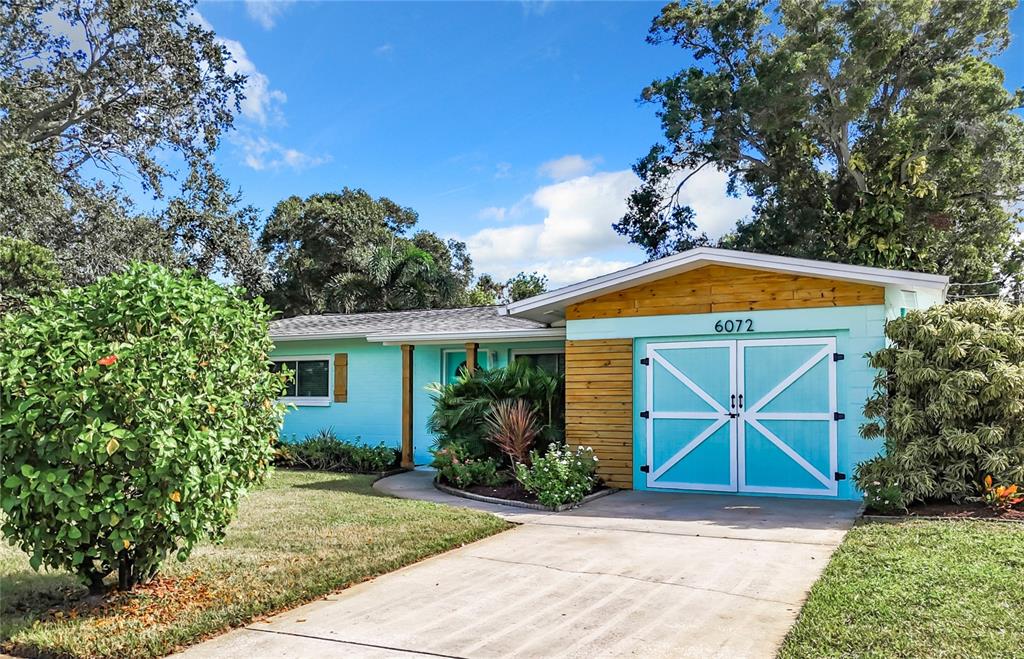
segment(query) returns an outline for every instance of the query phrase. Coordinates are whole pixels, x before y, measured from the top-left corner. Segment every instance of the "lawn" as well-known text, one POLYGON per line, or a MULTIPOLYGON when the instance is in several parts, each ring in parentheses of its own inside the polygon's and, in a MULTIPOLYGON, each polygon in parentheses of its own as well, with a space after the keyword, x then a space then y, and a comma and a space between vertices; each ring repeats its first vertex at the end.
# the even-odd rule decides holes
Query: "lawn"
POLYGON ((33 573, 24 554, 0 541, 0 635, 8 652, 83 657, 161 657, 176 648, 279 609, 287 608, 502 530, 510 526, 496 517, 468 510, 379 496, 371 489, 372 477, 329 473, 277 471, 267 483, 246 498, 222 545, 200 545, 186 563, 168 560, 159 578, 131 595, 119 595, 99 608, 80 601, 86 591, 66 573, 33 573))
POLYGON ((809 599, 779 653, 779 657, 1024 657, 1024 524, 972 521, 915 521, 891 524, 864 524, 853 528, 810 593, 809 599))

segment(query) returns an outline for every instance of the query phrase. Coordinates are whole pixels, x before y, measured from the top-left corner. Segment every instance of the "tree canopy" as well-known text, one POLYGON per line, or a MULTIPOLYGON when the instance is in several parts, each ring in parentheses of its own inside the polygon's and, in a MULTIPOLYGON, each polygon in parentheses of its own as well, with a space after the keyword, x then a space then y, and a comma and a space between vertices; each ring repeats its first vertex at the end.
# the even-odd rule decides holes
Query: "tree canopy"
POLYGON ((416 212, 383 197, 374 198, 364 190, 344 188, 341 192, 316 194, 305 198, 291 197, 277 204, 266 223, 259 243, 270 255, 272 287, 268 295, 269 302, 286 315, 453 307, 465 303, 467 286, 472 277, 472 265, 464 243, 452 240, 445 241, 430 232, 422 231, 408 235, 419 219, 416 212))
MULTIPOLYGON (((727 247, 884 267, 943 272, 958 282, 975 284, 1019 275, 1020 250, 1011 250, 1024 196, 1024 121, 1014 112, 1024 104, 1024 93, 1005 90, 1003 71, 991 61, 1009 44, 1008 15, 1016 0, 861 2, 851 0, 811 3, 798 0, 696 0, 666 5, 652 24, 648 42, 680 46, 696 63, 645 88, 643 98, 658 105, 665 138, 634 166, 643 183, 628 199, 628 212, 614 228, 655 257, 714 242, 696 226, 693 210, 680 202, 679 194, 694 173, 710 166, 728 174, 730 192, 747 194, 755 200, 752 214, 719 242, 727 247)), ((998 281, 973 292, 997 292, 998 281)))
POLYGON ((52 249, 69 283, 82 284, 122 268, 133 258, 173 264, 177 256, 201 271, 219 269, 248 286, 253 284, 251 272, 260 258, 252 249, 248 212, 234 210, 237 199, 213 171, 211 158, 223 132, 232 126, 246 79, 234 70, 229 52, 212 31, 194 21, 194 0, 29 0, 0 5, 0 233, 27 239, 52 249), (134 178, 147 191, 161 198, 176 174, 168 163, 181 163, 188 171, 179 200, 163 214, 139 215, 117 184, 122 177, 134 178))

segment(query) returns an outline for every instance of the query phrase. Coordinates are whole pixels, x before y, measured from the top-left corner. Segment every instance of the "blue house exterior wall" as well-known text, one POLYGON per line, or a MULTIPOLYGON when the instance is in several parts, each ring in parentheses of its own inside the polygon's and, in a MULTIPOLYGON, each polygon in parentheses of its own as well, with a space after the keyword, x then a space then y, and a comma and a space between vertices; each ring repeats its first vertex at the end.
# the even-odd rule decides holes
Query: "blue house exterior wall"
MULTIPOLYGON (((321 429, 332 427, 339 438, 362 441, 373 444, 381 442, 396 448, 401 447, 401 388, 402 372, 400 347, 384 345, 362 339, 338 340, 298 340, 278 342, 270 357, 275 358, 320 355, 330 356, 330 378, 329 391, 333 392, 334 376, 333 353, 348 353, 348 401, 343 403, 331 401, 326 406, 298 405, 286 413, 280 440, 287 442, 299 440, 321 429)), ((435 438, 427 428, 427 420, 433 408, 428 386, 443 379, 443 350, 464 350, 464 343, 447 345, 416 345, 413 354, 414 394, 413 403, 414 434, 414 461, 418 464, 429 464, 431 457, 429 451, 435 438)), ((557 348, 564 346, 562 340, 506 343, 481 343, 478 350, 493 352, 495 359, 494 367, 507 365, 514 350, 557 348)))
MULTIPOLYGON (((838 470, 848 477, 838 483, 838 498, 855 500, 861 497, 850 479, 856 464, 879 453, 882 442, 865 440, 859 436, 858 429, 864 421, 862 407, 872 388, 875 372, 868 364, 864 354, 884 347, 885 305, 847 307, 777 310, 604 319, 573 320, 567 321, 567 340, 630 338, 634 339, 634 373, 643 373, 640 362, 650 341, 685 341, 739 339, 815 337, 836 337, 838 352, 845 354, 845 359, 837 363, 837 405, 847 417, 838 424, 838 470), (754 332, 716 333, 713 328, 718 320, 730 320, 738 317, 748 318, 753 321, 754 332)), ((647 464, 646 447, 646 424, 640 420, 638 407, 646 400, 646 378, 634 377, 633 395, 634 405, 634 489, 647 489, 645 474, 639 473, 639 466, 647 464)))

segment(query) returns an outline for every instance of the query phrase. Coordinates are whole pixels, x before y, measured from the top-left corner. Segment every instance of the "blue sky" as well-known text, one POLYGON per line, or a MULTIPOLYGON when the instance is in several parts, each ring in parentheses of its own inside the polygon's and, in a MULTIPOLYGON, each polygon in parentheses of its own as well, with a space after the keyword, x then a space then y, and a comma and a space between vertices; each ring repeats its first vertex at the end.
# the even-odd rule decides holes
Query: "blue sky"
MULTIPOLYGON (((628 167, 661 137, 654 107, 636 102, 644 84, 688 65, 689 58, 681 49, 648 46, 643 39, 662 2, 358 3, 306 2, 200 2, 199 12, 232 51, 239 69, 250 77, 248 95, 236 127, 218 154, 220 169, 251 203, 268 213, 284 197, 357 186, 417 210, 422 228, 467 241, 478 273, 487 272, 503 278, 522 270, 541 270, 557 286, 643 261, 642 253, 614 234, 609 225, 624 212, 624 198, 637 181, 628 167)), ((722 175, 702 172, 687 188, 700 225, 714 235, 721 234, 749 209, 749 200, 726 198, 722 175)), ((1024 85, 1024 49, 1018 39, 1002 60, 1011 87, 1024 85)), ((1024 17, 1020 8, 1013 15, 1014 33, 1024 34, 1024 17)))

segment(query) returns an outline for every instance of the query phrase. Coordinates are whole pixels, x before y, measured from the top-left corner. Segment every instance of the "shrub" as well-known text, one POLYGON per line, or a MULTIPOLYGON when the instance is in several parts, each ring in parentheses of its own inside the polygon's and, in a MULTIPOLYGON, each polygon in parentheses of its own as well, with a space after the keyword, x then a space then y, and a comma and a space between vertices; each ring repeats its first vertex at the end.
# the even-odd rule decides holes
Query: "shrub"
POLYGON ((495 486, 501 484, 505 480, 499 473, 499 463, 492 458, 474 458, 464 448, 457 444, 433 450, 434 459, 432 465, 437 470, 439 479, 443 482, 462 489, 475 485, 495 486))
POLYGON ((512 464, 525 463, 529 464, 530 458, 529 454, 539 433, 536 421, 536 414, 526 400, 500 400, 494 403, 485 418, 488 428, 487 438, 509 457, 512 464))
POLYGON ((364 443, 343 441, 337 438, 332 428, 324 428, 300 441, 280 445, 274 460, 279 466, 324 471, 367 473, 378 473, 395 468, 399 463, 400 451, 383 443, 372 446, 364 443))
POLYGON ((0 471, 0 501, 6 515, 2 532, 30 555, 31 566, 63 569, 78 574, 94 589, 101 589, 103 577, 116 568, 121 589, 151 577, 170 551, 183 561, 202 538, 220 539, 246 489, 262 480, 269 467, 285 407, 274 402, 284 391, 282 376, 270 373, 268 323, 272 312, 259 300, 246 301, 241 292, 189 274, 176 276, 157 266, 132 264, 125 273, 113 275, 84 288, 62 291, 20 313, 6 315, 0 325, 0 439, 4 458, 0 471))
POLYGON ((463 373, 451 384, 436 384, 431 387, 434 409, 429 419, 429 427, 437 438, 437 444, 442 447, 458 442, 473 456, 503 458, 500 450, 487 439, 488 429, 486 417, 495 402, 508 399, 522 399, 527 401, 536 415, 541 449, 554 441, 562 441, 564 434, 564 378, 549 373, 524 361, 514 361, 506 367, 493 369, 475 369, 474 374, 463 373))
POLYGON ((992 477, 988 474, 981 485, 982 496, 977 498, 992 510, 997 513, 1007 512, 1016 505, 1024 502, 1024 492, 1021 492, 1016 484, 1012 484, 1003 486, 999 485, 994 485, 992 477))
POLYGON ((31 242, 6 236, 0 236, 0 315, 23 308, 34 299, 51 294, 61 286, 62 278, 60 270, 50 250, 31 242))
POLYGON ((546 506, 553 508, 566 504, 576 504, 592 491, 597 482, 595 475, 598 459, 590 447, 579 447, 575 449, 552 444, 544 455, 534 451, 531 455, 531 465, 517 464, 515 470, 517 480, 529 491, 536 495, 539 501, 546 506))
POLYGON ((885 515, 891 515, 906 511, 905 496, 898 486, 883 483, 879 481, 873 481, 865 484, 864 490, 865 494, 864 500, 867 510, 885 515))
POLYGON ((891 345, 869 356, 870 365, 880 370, 874 393, 865 405, 865 415, 870 421, 860 429, 864 438, 884 437, 885 455, 857 465, 855 480, 860 488, 875 480, 896 485, 907 495, 907 500, 963 500, 976 491, 974 484, 989 474, 1001 482, 1024 482, 1024 308, 991 301, 971 300, 909 312, 905 318, 888 321, 885 331, 891 345))

